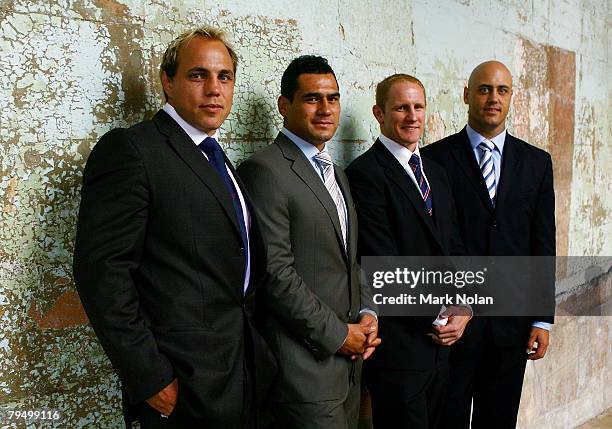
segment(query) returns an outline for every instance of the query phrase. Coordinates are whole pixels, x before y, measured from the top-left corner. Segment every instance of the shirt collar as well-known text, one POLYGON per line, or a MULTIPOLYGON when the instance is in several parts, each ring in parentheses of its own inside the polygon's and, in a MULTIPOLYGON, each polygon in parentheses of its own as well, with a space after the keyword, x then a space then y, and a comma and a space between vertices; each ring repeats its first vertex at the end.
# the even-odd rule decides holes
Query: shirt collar
MULTIPOLYGON (((280 131, 287 137, 303 152, 307 159, 312 160, 319 152, 317 147, 291 132, 287 128, 283 127, 280 131)), ((327 152, 327 141, 324 148, 321 152, 327 152)))
MULTIPOLYGON (((481 142, 487 138, 481 135, 476 131, 468 124, 466 127, 466 129, 472 148, 476 149, 481 142)), ((489 140, 493 143, 498 150, 500 154, 503 154, 503 150, 507 131, 504 127, 504 130, 496 136, 489 140)))
MULTIPOLYGON (((178 113, 173 106, 167 103, 161 108, 169 115, 170 115, 187 134, 196 145, 198 145, 205 139, 210 136, 207 133, 194 127, 185 121, 178 113)), ((212 137, 219 142, 219 135, 220 137, 219 129, 217 129, 212 137)))
POLYGON ((411 151, 407 148, 382 134, 380 134, 378 138, 381 142, 392 154, 400 163, 403 167, 404 166, 408 165, 409 161, 413 154, 414 154, 420 157, 420 153, 418 143, 414 152, 411 151))

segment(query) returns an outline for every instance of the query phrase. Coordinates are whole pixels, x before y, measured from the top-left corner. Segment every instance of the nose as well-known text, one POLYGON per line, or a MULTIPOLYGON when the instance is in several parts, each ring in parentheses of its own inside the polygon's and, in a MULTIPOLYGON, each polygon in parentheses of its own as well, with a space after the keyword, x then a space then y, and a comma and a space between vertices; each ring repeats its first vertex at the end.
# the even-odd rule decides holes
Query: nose
POLYGON ((220 94, 220 80, 215 77, 209 77, 206 81, 205 87, 204 87, 207 96, 215 96, 220 94))
POLYGON ((494 104, 498 102, 499 100, 499 95, 497 91, 495 90, 491 90, 489 93, 488 99, 487 100, 490 104, 494 104))
POLYGON ((416 111, 413 107, 411 107, 407 109, 405 118, 406 118, 407 121, 412 122, 416 121, 417 118, 416 111))
POLYGON ((327 116, 331 114, 331 105, 329 101, 328 101, 324 96, 318 104, 318 114, 327 116))

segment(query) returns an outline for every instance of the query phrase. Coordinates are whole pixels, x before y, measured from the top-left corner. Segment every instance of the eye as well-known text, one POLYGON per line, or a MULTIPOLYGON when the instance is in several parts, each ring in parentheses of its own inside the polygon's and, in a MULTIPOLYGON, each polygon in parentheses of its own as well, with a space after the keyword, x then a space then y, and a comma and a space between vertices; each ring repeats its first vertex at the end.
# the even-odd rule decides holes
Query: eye
POLYGON ((481 87, 480 89, 480 93, 485 94, 489 93, 489 88, 487 87, 481 87))
POLYGON ((230 73, 221 73, 219 76, 219 80, 225 81, 229 81, 233 80, 233 75, 230 73))
POLYGON ((330 96, 327 98, 328 102, 332 103, 336 103, 339 102, 340 97, 337 95, 332 95, 334 96, 330 96))
POLYGON ((204 79, 204 77, 205 77, 203 72, 195 72, 190 74, 190 78, 195 80, 204 79))
POLYGON ((313 96, 308 96, 310 97, 307 97, 303 100, 307 103, 317 103, 319 101, 319 97, 313 96))

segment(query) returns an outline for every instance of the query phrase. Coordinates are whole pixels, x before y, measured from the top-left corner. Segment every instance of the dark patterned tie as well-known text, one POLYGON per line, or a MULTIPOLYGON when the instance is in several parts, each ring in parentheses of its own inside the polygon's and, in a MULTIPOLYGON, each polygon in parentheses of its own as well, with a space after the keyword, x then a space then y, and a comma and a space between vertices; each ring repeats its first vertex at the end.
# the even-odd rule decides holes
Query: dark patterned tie
POLYGON ((421 164, 419 156, 413 153, 409 161, 409 164, 414 174, 421 192, 429 216, 432 216, 433 209, 432 204, 432 199, 429 186, 422 173, 421 164))
POLYGON ((245 256, 248 256, 248 243, 245 220, 243 214, 242 208, 238 194, 232 181, 227 171, 223 152, 217 141, 211 137, 207 137, 203 142, 199 144, 199 148, 206 154, 210 163, 219 175, 221 178, 230 195, 235 211, 245 251, 245 256))

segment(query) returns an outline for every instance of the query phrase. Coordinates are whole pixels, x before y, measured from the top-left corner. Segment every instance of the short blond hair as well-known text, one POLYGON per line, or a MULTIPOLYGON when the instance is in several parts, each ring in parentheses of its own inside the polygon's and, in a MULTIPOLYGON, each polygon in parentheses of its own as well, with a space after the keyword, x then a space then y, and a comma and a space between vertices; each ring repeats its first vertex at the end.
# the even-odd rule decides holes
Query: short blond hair
POLYGON ((406 74, 398 73, 400 74, 394 74, 384 79, 379 83, 377 84, 376 91, 376 104, 384 111, 386 102, 388 98, 389 91, 394 84, 398 82, 410 82, 418 85, 423 91, 424 98, 426 103, 426 92, 424 86, 419 79, 413 76, 406 74))
POLYGON ((236 72, 238 63, 238 57, 233 47, 227 38, 227 34, 223 30, 208 26, 202 26, 183 33, 173 40, 166 49, 163 55, 160 67, 160 80, 164 72, 170 78, 174 77, 178 68, 178 55, 181 48, 186 45, 192 40, 197 37, 222 42, 227 49, 232 61, 234 74, 236 72))

